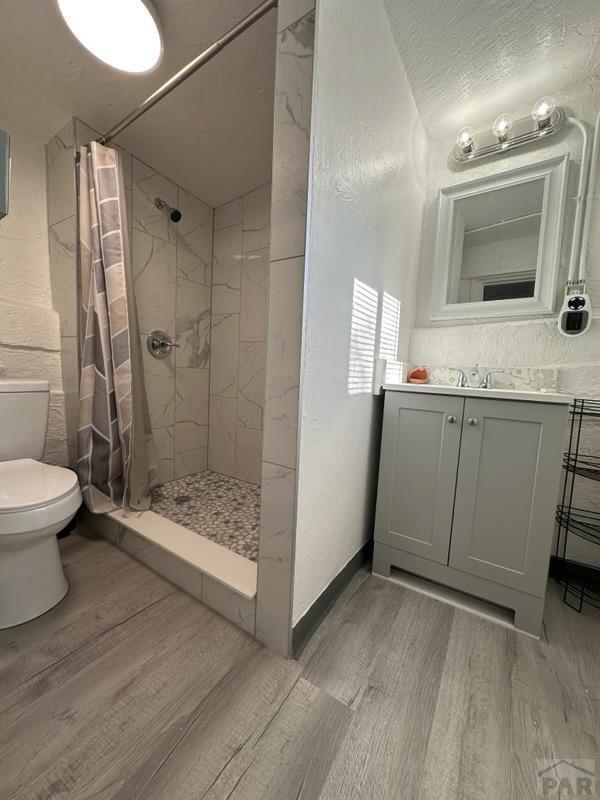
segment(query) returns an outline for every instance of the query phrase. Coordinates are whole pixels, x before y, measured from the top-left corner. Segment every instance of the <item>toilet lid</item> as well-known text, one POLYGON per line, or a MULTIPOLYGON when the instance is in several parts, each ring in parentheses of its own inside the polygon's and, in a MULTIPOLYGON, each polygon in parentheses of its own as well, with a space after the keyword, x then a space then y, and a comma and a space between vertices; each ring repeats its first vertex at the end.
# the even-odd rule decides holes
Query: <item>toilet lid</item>
POLYGON ((77 474, 71 470, 65 468, 44 464, 31 459, 18 459, 0 463, 0 513, 7 512, 13 512, 20 509, 30 509, 55 502, 71 492, 78 484, 77 474))

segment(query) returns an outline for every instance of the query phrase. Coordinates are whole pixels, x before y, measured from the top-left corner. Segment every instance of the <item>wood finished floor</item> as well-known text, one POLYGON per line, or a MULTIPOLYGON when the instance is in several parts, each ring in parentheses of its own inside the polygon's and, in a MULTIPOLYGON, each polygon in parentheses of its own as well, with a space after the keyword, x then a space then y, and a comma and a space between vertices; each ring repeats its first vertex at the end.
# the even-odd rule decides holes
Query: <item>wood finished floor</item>
POLYGON ((536 758, 597 758, 600 770, 600 614, 590 611, 580 616, 562 605, 555 586, 550 593, 545 640, 538 642, 360 572, 296 663, 269 652, 231 624, 104 541, 75 534, 60 545, 71 592, 60 605, 37 620, 0 633, 0 797, 4 800, 319 800, 459 800, 528 800, 536 797, 536 758))

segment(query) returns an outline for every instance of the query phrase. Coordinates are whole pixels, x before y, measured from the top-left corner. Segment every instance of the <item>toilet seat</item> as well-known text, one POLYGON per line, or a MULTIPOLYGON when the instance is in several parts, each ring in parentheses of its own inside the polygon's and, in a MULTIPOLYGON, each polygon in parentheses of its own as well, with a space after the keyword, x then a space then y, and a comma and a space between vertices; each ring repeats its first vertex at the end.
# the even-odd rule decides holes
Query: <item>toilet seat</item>
POLYGON ((71 470, 38 462, 32 459, 18 459, 0 463, 0 536, 37 531, 56 524, 71 517, 81 504, 81 495, 77 475, 71 470))

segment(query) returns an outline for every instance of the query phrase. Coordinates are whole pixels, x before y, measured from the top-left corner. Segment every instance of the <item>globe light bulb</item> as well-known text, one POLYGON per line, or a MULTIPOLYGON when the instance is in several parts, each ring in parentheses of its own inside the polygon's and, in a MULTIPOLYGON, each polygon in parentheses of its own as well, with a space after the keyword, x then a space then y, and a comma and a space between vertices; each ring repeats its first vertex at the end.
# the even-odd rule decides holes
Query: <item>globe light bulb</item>
POLYGON ((500 143, 506 141, 513 126, 513 120, 506 114, 502 114, 497 117, 492 126, 492 131, 500 143))
POLYGON ((550 123, 552 115, 556 108, 556 101, 551 97, 546 96, 539 99, 535 104, 532 110, 531 115, 537 124, 538 130, 547 127, 550 123))
POLYGON ((470 127, 464 127, 458 132, 456 142, 462 153, 470 153, 474 148, 474 130, 470 127))

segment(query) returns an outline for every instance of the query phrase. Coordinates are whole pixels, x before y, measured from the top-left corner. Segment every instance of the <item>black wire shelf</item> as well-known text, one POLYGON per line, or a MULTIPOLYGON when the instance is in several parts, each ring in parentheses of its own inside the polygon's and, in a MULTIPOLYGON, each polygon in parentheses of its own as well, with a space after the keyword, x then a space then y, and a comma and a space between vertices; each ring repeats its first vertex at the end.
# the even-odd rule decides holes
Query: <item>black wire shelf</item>
POLYGON ((600 481, 600 456, 596 456, 589 454, 580 454, 576 457, 569 453, 565 453, 563 459, 563 465, 566 470, 577 474, 588 479, 600 481))
POLYGON ((595 512, 571 506, 566 506, 559 505, 557 508, 556 521, 561 528, 566 531, 594 543, 600 544, 600 513, 595 512))
MULTIPOLYGON (((582 451, 592 449, 586 441, 590 430, 584 423, 591 418, 600 418, 600 400, 574 399, 570 409, 570 425, 567 451, 563 458, 564 479, 561 501, 557 506, 556 519, 558 530, 555 553, 551 560, 550 573, 559 583, 563 589, 563 602, 580 613, 585 603, 600 609, 600 567, 579 563, 570 559, 569 538, 575 536, 600 547, 600 513, 588 508, 582 508, 576 505, 578 478, 600 481, 600 455, 582 451)), ((600 562, 600 550, 597 559, 591 558, 596 563, 600 562)))
POLYGON ((581 612, 584 602, 600 610, 600 570, 596 569, 571 561, 560 558, 552 557, 550 564, 550 573, 563 589, 563 601, 576 611, 581 612))
POLYGON ((571 414, 584 416, 585 417, 600 417, 600 400, 594 399, 575 398, 571 405, 571 414))

